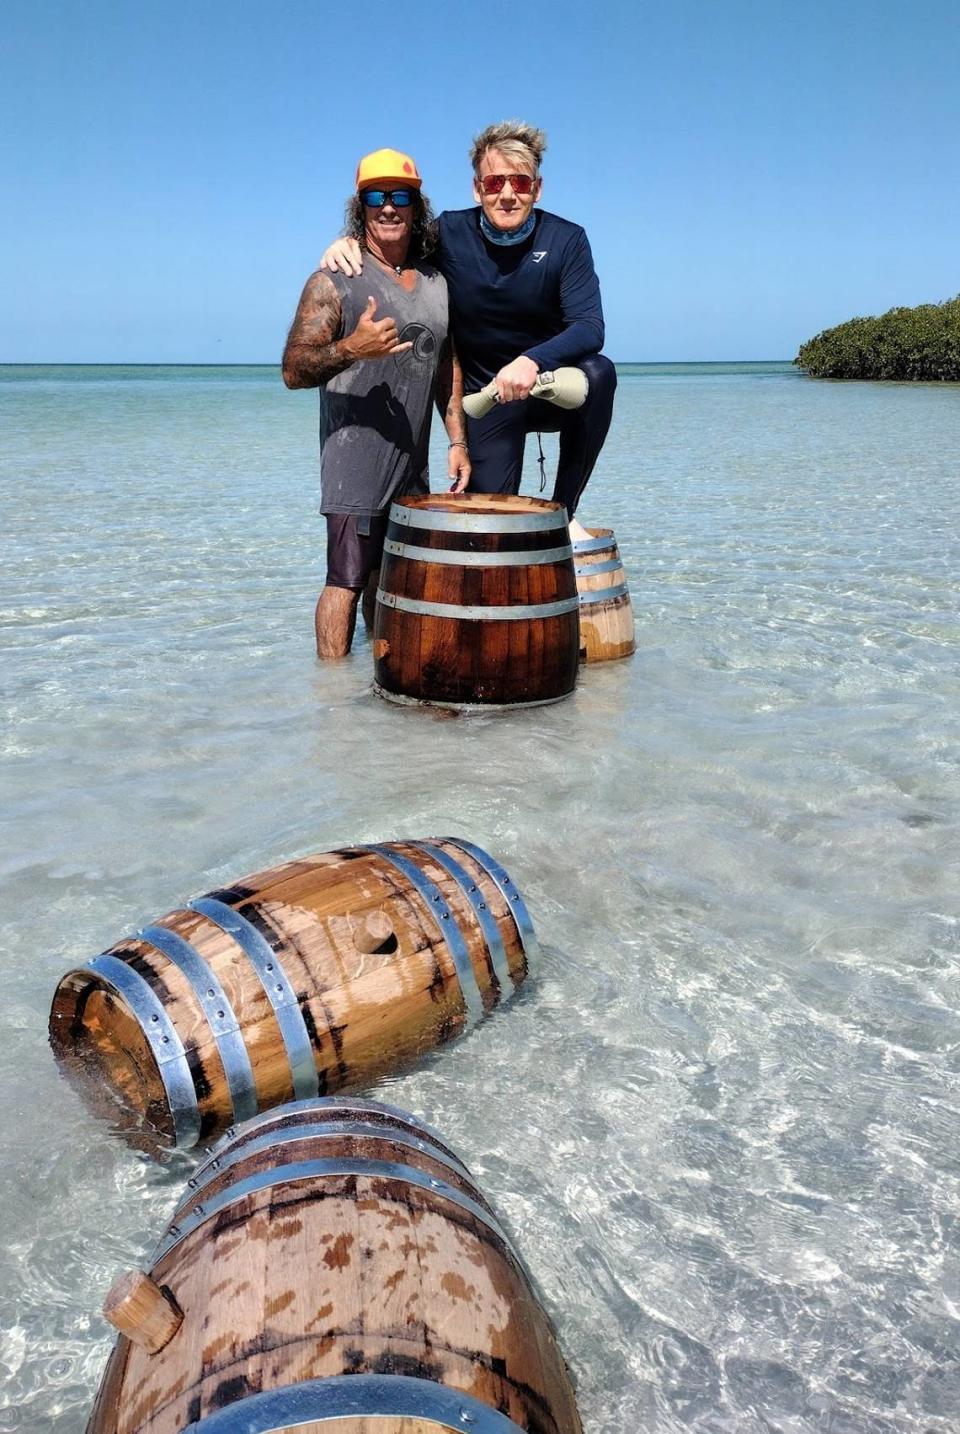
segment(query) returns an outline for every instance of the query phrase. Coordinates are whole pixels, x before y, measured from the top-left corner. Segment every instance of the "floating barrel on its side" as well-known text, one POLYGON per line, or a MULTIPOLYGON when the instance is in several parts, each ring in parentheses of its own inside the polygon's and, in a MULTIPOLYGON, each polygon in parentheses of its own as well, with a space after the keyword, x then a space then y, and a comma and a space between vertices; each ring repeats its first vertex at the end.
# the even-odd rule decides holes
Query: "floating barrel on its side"
POLYGON ((590 539, 573 543, 574 562, 580 602, 580 630, 581 658, 589 664, 624 658, 635 652, 634 618, 626 578, 612 528, 591 528, 590 539))
POLYGON ((546 1314, 501 1224, 466 1168, 435 1132, 407 1113, 369 1101, 332 1099, 302 1102, 258 1117, 230 1133, 198 1169, 155 1252, 148 1275, 125 1276, 112 1290, 104 1310, 122 1333, 106 1369, 87 1434, 224 1434, 228 1431, 335 1430, 342 1434, 426 1434, 465 1429, 481 1434, 580 1434, 574 1391, 546 1314))
POLYGON ((435 495, 402 499, 391 506, 374 621, 375 690, 389 700, 461 709, 530 706, 556 701, 574 691, 579 649, 579 606, 566 514, 560 505, 537 499, 494 495, 435 495))
POLYGON ((536 953, 536 938, 523 898, 505 869, 473 843, 451 838, 351 847, 287 863, 191 901, 62 978, 53 1000, 49 1029, 54 1050, 85 1095, 102 1109, 104 1092, 117 1122, 183 1148, 208 1141, 232 1124, 285 1101, 368 1085, 469 1029, 515 993, 536 953))

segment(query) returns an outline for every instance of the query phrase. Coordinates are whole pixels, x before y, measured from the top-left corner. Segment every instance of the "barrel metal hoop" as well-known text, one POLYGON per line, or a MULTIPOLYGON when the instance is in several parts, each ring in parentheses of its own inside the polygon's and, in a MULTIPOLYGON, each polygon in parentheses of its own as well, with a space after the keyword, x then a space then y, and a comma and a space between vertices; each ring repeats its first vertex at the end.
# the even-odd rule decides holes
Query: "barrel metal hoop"
POLYGON ((468 511, 445 512, 410 508, 396 502, 391 505, 389 516, 391 521, 403 526, 433 531, 453 531, 512 534, 557 529, 564 535, 568 529, 566 514, 561 509, 555 512, 514 514, 475 514, 468 511))
POLYGON ((607 548, 613 549, 617 546, 615 538, 612 534, 608 536, 593 537, 581 541, 577 541, 572 544, 575 557, 581 554, 601 551, 607 548))
POLYGON ((274 1166, 257 1172, 214 1194, 206 1202, 195 1204, 188 1214, 169 1226, 153 1255, 152 1267, 203 1224, 246 1197, 264 1190, 301 1181, 349 1176, 394 1180, 437 1195, 455 1204, 479 1221, 505 1243, 513 1256, 517 1258, 507 1236, 492 1213, 462 1191, 442 1180, 407 1165, 386 1161, 326 1158, 274 1166))
POLYGON ((369 844, 361 848, 376 853, 400 871, 411 883, 424 899, 426 907, 450 953, 453 960, 464 1002, 466 1015, 465 1030, 469 1030, 483 1018, 484 1012, 482 997, 468 949, 453 911, 447 904, 439 887, 425 875, 415 863, 386 844, 369 844))
MULTIPOLYGON (((248 1135, 255 1130, 265 1131, 294 1116, 316 1112, 341 1110, 354 1112, 359 1116, 368 1118, 375 1114, 381 1114, 430 1138, 447 1153, 451 1155, 441 1134, 424 1121, 409 1112, 389 1103, 342 1095, 321 1097, 316 1096, 286 1103, 282 1106, 263 1111, 244 1124, 243 1133, 248 1135)), ((234 1128, 225 1133, 211 1148, 207 1157, 196 1169, 195 1175, 202 1173, 206 1166, 228 1150, 238 1133, 234 1128)))
POLYGON ((623 567, 618 557, 610 560, 596 563, 589 563, 574 567, 577 576, 588 576, 615 571, 623 567))
POLYGON ((122 997, 138 1021, 154 1056, 164 1088, 174 1126, 174 1136, 177 1147, 190 1147, 196 1143, 200 1134, 200 1119, 196 1091, 183 1044, 164 1007, 144 977, 120 958, 107 954, 92 959, 84 969, 94 973, 122 997))
POLYGON ((510 970, 506 951, 498 924, 483 898, 483 894, 476 881, 464 867, 441 849, 434 841, 417 841, 412 844, 444 868, 460 888, 473 909, 483 934, 500 990, 500 1002, 506 1002, 514 995, 516 989, 510 970))
POLYGON ((256 927, 232 907, 214 898, 200 897, 188 903, 190 909, 199 913, 216 925, 234 940, 248 958, 271 1004, 287 1054, 295 1097, 303 1099, 318 1095, 319 1082, 312 1044, 298 999, 283 968, 280 958, 256 927))
POLYGON ((486 870, 504 896, 517 927, 522 945, 527 957, 528 969, 532 969, 539 958, 539 946, 534 927, 524 900, 516 885, 505 869, 481 848, 466 840, 447 836, 444 840, 464 851, 486 870))
POLYGON ((490 1405, 465 1392, 428 1380, 406 1375, 349 1374, 309 1380, 254 1394, 187 1425, 183 1434, 273 1434, 315 1423, 357 1418, 387 1418, 393 1423, 400 1419, 423 1420, 458 1434, 523 1434, 520 1426, 490 1405))
POLYGON ((571 558, 574 552, 569 543, 554 548, 531 550, 524 552, 509 551, 484 553, 471 551, 427 548, 401 543, 387 539, 384 544, 384 552, 397 556, 429 564, 438 564, 465 567, 497 567, 502 566, 517 567, 549 564, 571 558))
POLYGON ((417 614, 442 618, 476 621, 511 621, 531 619, 543 619, 562 615, 577 610, 580 601, 575 597, 535 605, 472 606, 414 600, 379 589, 375 599, 386 607, 417 614))
POLYGON ((160 925, 150 925, 138 931, 138 939, 157 949, 181 971, 189 983, 206 1017, 222 1063, 235 1120, 245 1120, 257 1111, 257 1101, 255 1082, 248 1054, 234 1010, 221 984, 206 961, 191 944, 178 934, 160 925))
POLYGON ((627 583, 623 583, 612 587, 587 591, 580 593, 580 605, 588 605, 629 595, 627 583))
POLYGON ((208 1161, 196 1171, 185 1194, 174 1211, 173 1221, 190 1206, 203 1201, 205 1186, 250 1155, 266 1150, 272 1150, 303 1139, 344 1136, 385 1141, 425 1156, 444 1166, 450 1171, 474 1184, 472 1175, 452 1153, 441 1151, 413 1134, 363 1121, 331 1121, 290 1125, 237 1145, 225 1151, 216 1159, 214 1169, 208 1161))

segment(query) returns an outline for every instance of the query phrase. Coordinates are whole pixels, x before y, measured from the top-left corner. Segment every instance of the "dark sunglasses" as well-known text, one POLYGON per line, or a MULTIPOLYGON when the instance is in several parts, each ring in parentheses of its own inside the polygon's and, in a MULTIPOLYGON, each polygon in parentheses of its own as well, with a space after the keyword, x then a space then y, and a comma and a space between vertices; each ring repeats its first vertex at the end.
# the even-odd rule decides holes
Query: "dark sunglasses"
POLYGON ((496 174, 485 176, 478 181, 485 195, 495 195, 501 192, 506 182, 510 182, 513 192, 518 195, 527 195, 531 193, 536 181, 534 177, 525 174, 516 173, 512 174, 496 174))
POLYGON ((413 193, 410 189, 404 188, 395 190, 370 189, 362 192, 360 196, 362 202, 365 206, 379 208, 389 203, 396 208, 408 207, 412 203, 413 193))

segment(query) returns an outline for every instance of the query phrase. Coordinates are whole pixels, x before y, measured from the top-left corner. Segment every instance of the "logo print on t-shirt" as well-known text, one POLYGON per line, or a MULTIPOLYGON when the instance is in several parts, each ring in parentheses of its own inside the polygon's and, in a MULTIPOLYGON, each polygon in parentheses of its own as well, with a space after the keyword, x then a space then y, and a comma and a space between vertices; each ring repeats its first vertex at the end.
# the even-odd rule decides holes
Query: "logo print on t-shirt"
POLYGON ((540 263, 546 256, 549 251, 533 251, 531 255, 532 261, 535 263, 540 263))
POLYGON ((409 361, 414 361, 421 367, 432 363, 436 353, 437 344, 435 334, 424 325, 411 321, 403 327, 399 334, 399 341, 412 343, 412 348, 395 356, 397 362, 403 364, 409 361))

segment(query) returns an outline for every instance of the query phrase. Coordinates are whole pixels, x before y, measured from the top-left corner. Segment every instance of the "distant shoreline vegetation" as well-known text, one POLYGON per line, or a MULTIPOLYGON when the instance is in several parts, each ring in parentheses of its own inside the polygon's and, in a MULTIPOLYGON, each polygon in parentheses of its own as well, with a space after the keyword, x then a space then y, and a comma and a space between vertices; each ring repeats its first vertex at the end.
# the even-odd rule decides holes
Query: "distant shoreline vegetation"
POLYGON ((881 316, 856 318, 822 332, 801 345, 794 363, 815 378, 938 381, 960 381, 960 299, 960 295, 950 300, 908 308, 893 308, 881 316))

